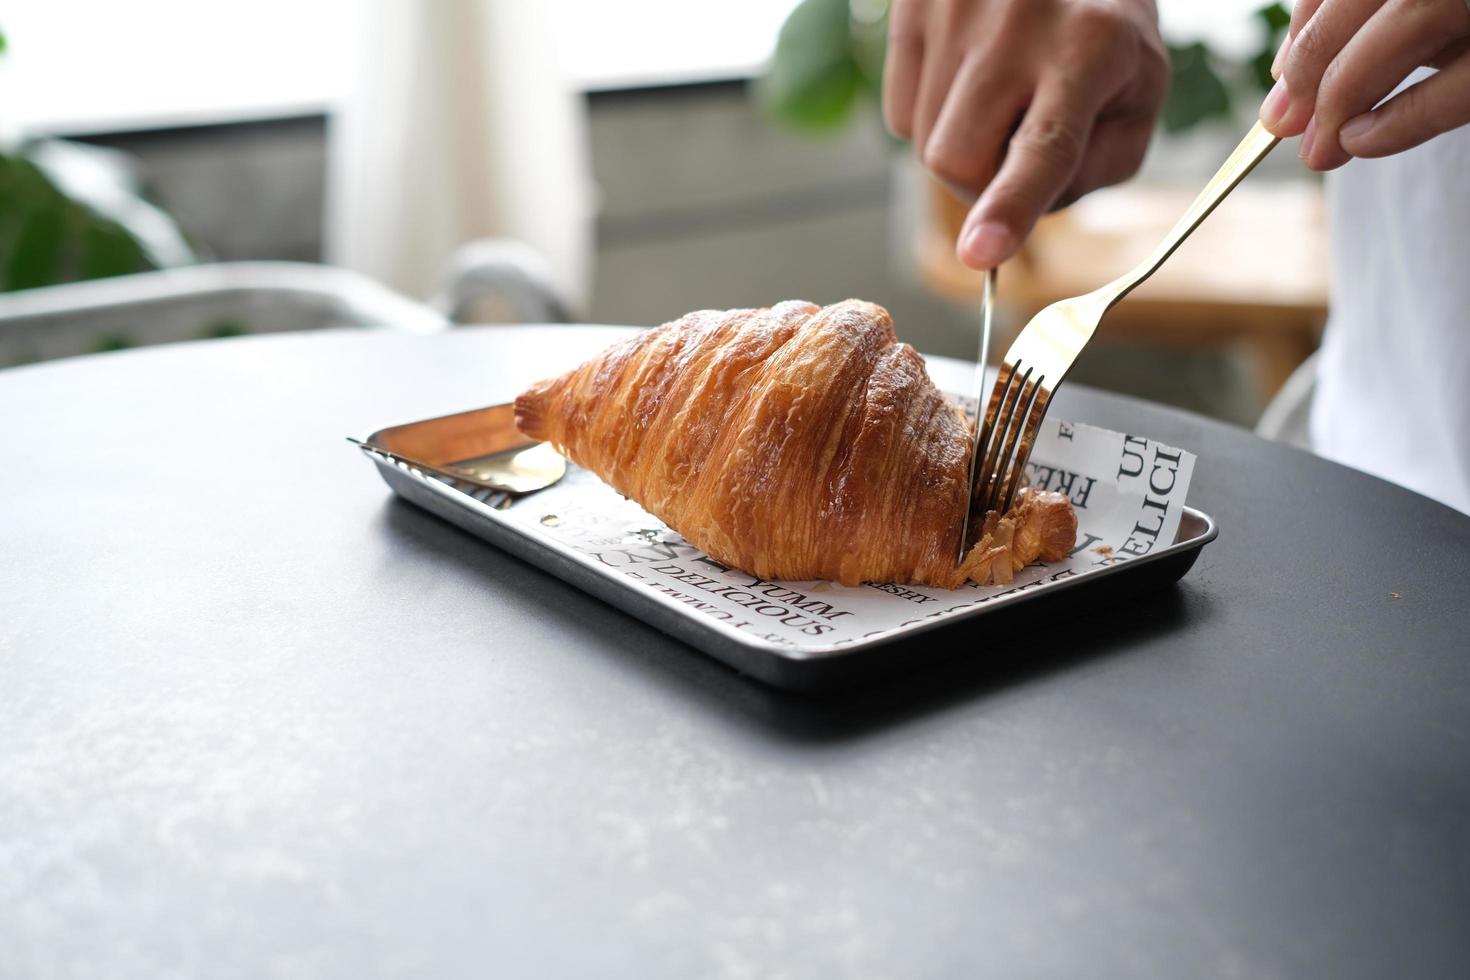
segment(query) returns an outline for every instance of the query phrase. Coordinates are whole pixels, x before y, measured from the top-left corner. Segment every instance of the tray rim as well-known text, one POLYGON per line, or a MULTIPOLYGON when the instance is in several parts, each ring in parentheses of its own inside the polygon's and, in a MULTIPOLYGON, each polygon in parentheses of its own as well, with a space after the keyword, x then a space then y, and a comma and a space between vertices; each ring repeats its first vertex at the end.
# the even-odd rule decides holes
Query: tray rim
MULTIPOLYGON (((886 630, 876 636, 838 644, 796 647, 776 643, 690 612, 686 606, 657 593, 641 591, 634 584, 605 573, 593 559, 572 548, 535 534, 532 530, 504 518, 499 511, 435 477, 375 453, 370 443, 381 427, 367 436, 359 448, 376 466, 394 494, 414 503, 418 503, 402 494, 392 477, 406 478, 443 500, 445 504, 476 516, 518 540, 528 553, 542 553, 564 564, 570 563, 585 575, 606 583, 611 592, 639 597, 640 603, 650 603, 675 617, 684 627, 675 636, 718 658, 726 659, 690 636, 704 636, 719 644, 732 644, 753 653, 777 659, 793 666, 818 663, 860 652, 869 651, 1019 605, 1034 597, 1055 595, 1200 550, 1219 536, 1219 524, 1211 515, 1185 504, 1181 514, 1204 523, 1199 534, 1177 539, 1163 549, 1076 575, 1044 587, 1028 588, 1012 597, 1001 595, 991 602, 978 604, 945 617, 886 630)), ((601 600, 605 597, 553 569, 523 555, 525 559, 601 600)), ((662 624, 635 616, 655 628, 670 632, 662 624)), ((468 531, 498 547, 500 543, 468 531)))

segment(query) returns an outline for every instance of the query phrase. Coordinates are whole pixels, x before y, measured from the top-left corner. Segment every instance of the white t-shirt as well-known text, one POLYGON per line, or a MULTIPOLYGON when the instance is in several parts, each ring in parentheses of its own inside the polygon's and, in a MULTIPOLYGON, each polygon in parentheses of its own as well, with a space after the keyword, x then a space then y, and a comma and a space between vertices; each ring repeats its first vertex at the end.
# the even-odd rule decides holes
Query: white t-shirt
POLYGON ((1320 355, 1310 426, 1313 449, 1321 455, 1398 483, 1470 514, 1470 126, 1435 139, 1411 151, 1381 160, 1356 160, 1329 176, 1327 187, 1333 224, 1333 306, 1320 355))

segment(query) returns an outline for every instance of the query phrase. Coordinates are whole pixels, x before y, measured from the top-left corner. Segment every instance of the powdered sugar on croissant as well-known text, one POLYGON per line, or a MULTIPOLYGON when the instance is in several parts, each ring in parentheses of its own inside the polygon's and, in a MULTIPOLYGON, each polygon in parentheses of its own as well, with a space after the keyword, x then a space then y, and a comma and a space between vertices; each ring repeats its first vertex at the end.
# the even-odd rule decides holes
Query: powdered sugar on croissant
POLYGON ((700 311, 620 343, 565 375, 538 383, 516 398, 516 424, 527 436, 550 443, 721 562, 767 579, 897 582, 955 588, 969 580, 982 584, 1005 582, 1030 562, 1059 560, 1075 545, 1076 516, 1064 495, 1027 492, 1005 517, 990 516, 981 539, 958 568, 953 561, 966 507, 970 426, 964 415, 934 386, 914 348, 897 341, 889 313, 874 304, 851 300, 823 308, 795 301, 760 310, 700 311))

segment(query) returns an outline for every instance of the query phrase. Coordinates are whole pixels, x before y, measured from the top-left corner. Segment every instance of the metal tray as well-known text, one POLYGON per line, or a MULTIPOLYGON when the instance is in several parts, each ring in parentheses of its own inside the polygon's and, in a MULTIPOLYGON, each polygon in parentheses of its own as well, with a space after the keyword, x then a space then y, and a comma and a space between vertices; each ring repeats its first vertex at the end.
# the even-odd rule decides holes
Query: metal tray
MULTIPOLYGON (((1056 580, 1044 579, 987 593, 967 608, 906 622, 858 639, 802 645, 737 628, 666 594, 558 539, 557 528, 547 518, 529 519, 540 510, 536 494, 517 496, 482 488, 456 477, 471 474, 484 458, 534 445, 514 429, 511 406, 503 405, 381 429, 359 443, 395 494, 763 682, 789 690, 816 691, 860 684, 963 652, 974 655, 979 638, 988 646, 1041 617, 1075 616, 1101 604, 1167 587, 1188 572, 1203 547, 1219 534, 1213 518, 1197 510, 1184 507, 1174 543, 1144 556, 1093 568, 1056 580)), ((591 475, 569 464, 560 495, 577 494, 590 507, 633 507, 591 475)), ((632 533, 664 548, 682 541, 645 513, 632 533)), ((697 553, 685 543, 682 561, 697 553)), ((694 560, 719 568, 702 555, 694 560)), ((808 591, 821 592, 825 582, 808 591)))

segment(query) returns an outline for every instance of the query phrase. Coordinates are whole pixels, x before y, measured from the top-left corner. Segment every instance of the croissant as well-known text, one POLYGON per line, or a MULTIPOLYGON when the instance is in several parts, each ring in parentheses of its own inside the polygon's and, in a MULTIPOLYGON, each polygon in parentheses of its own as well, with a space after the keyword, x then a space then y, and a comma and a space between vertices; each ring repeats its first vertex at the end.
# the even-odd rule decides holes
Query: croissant
POLYGON ((977 543, 955 564, 969 492, 968 471, 972 429, 965 415, 935 387, 915 349, 897 341, 890 315, 878 305, 851 300, 822 308, 795 300, 764 309, 696 312, 623 342, 564 375, 538 383, 515 399, 516 426, 529 437, 545 441, 637 503, 717 561, 767 579, 908 583, 950 588, 1008 582, 1027 563, 1062 559, 1075 545, 1077 519, 1065 495, 1026 491, 1007 515, 989 514, 977 543))

